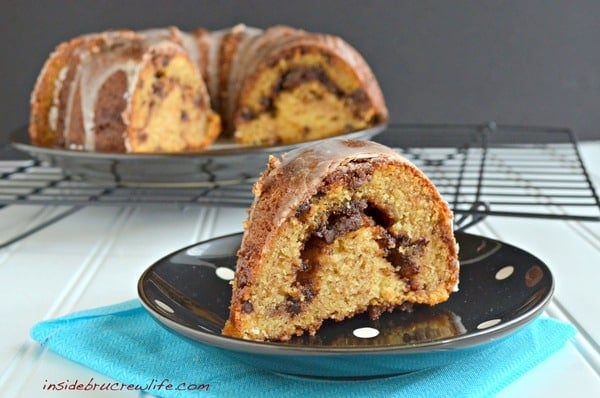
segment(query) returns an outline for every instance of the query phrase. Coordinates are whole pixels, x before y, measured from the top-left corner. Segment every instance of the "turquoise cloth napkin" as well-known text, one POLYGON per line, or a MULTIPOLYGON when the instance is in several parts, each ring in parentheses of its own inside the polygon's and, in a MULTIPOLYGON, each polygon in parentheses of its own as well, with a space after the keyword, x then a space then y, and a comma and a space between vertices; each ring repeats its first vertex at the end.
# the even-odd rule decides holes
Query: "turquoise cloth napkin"
MULTIPOLYGON (((314 397, 457 397, 485 397, 493 395, 562 347, 575 333, 575 327, 549 318, 538 318, 525 327, 494 344, 490 349, 480 350, 468 357, 438 368, 425 370, 389 378, 359 381, 317 381, 281 376, 240 363, 222 354, 218 350, 175 335, 158 324, 136 299, 116 305, 89 310, 38 323, 31 330, 32 337, 42 345, 63 356, 97 371, 132 389, 143 389, 152 394, 165 397, 314 397)), ((114 388, 115 384, 94 387, 114 388)), ((80 388, 85 390, 87 381, 80 388)))

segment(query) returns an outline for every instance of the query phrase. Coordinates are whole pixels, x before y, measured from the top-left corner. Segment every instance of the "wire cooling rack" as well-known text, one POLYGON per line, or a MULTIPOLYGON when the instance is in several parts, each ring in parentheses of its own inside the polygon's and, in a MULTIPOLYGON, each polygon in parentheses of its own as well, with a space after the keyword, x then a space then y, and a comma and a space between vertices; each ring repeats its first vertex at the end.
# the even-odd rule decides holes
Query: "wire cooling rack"
MULTIPOLYGON (((529 217, 595 221, 600 221, 600 201, 580 156, 575 135, 569 129, 520 126, 508 126, 489 123, 482 125, 392 125, 373 139, 394 148, 422 169, 435 184, 456 214, 456 228, 464 229, 489 216, 529 217)), ((255 178, 249 176, 223 184, 215 181, 208 184, 155 184, 123 185, 116 181, 88 181, 79 179, 43 160, 35 159, 0 161, 0 207, 15 204, 70 206, 69 210, 24 234, 28 235, 86 206, 158 205, 163 206, 217 206, 248 207, 252 200, 251 188, 255 178)), ((255 176, 263 170, 255 170, 255 176)))
POLYGON ((394 134, 382 136, 382 142, 395 147, 423 170, 432 180, 457 214, 457 225, 464 228, 487 216, 501 216, 547 218, 586 221, 600 221, 600 200, 582 160, 574 133, 570 130, 561 128, 517 126, 499 126, 492 122, 484 125, 426 125, 400 126, 394 134), (469 222, 465 221, 468 216, 474 218, 469 222))

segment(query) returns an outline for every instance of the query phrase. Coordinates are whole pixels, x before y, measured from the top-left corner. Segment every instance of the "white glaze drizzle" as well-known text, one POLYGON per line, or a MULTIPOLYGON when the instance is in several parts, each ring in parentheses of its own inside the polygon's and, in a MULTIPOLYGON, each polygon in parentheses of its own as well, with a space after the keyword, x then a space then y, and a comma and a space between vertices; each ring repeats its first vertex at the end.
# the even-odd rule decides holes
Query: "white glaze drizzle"
POLYGON ((55 132, 57 128, 57 122, 59 110, 59 96, 65 79, 68 71, 68 66, 63 66, 60 70, 54 82, 54 88, 53 92, 52 103, 48 115, 48 121, 50 128, 55 132))
POLYGON ((88 57, 88 53, 82 53, 79 49, 76 52, 79 58, 79 62, 77 64, 75 73, 73 81, 69 84, 69 92, 67 98, 63 131, 62 133, 65 144, 66 147, 70 149, 82 149, 79 145, 75 146, 72 144, 69 135, 69 130, 71 123, 73 104, 73 102, 80 75, 82 71, 82 65, 88 57))
POLYGON ((117 61, 121 54, 113 54, 112 56, 102 57, 94 57, 93 61, 89 63, 87 68, 85 68, 81 76, 81 99, 82 113, 85 136, 84 149, 91 151, 95 150, 95 109, 99 91, 106 80, 115 73, 119 71, 123 71, 127 77, 127 90, 124 94, 125 98, 130 96, 134 86, 134 78, 138 73, 140 66, 139 61, 135 60, 117 61))
MULTIPOLYGON (((127 32, 128 38, 138 40, 144 49, 142 57, 134 58, 126 54, 130 47, 126 45, 109 51, 103 51, 93 47, 91 51, 83 47, 78 50, 79 60, 74 78, 69 90, 63 134, 66 146, 72 149, 83 149, 89 151, 95 151, 95 109, 100 89, 107 79, 115 73, 121 71, 125 73, 127 81, 127 87, 123 95, 124 99, 130 99, 137 83, 140 69, 150 58, 150 49, 156 49, 157 51, 177 49, 185 51, 194 63, 194 67, 199 70, 198 61, 200 56, 193 39, 173 28, 171 29, 151 29, 139 33, 127 32), (84 132, 84 140, 82 144, 70 142, 68 135, 72 117, 74 95, 79 90, 84 132)), ((107 32, 103 34, 106 43, 112 43, 119 40, 122 32, 107 32)), ((124 122, 128 122, 128 107, 122 115, 124 122)), ((131 149, 125 135, 125 145, 127 149, 131 149)))

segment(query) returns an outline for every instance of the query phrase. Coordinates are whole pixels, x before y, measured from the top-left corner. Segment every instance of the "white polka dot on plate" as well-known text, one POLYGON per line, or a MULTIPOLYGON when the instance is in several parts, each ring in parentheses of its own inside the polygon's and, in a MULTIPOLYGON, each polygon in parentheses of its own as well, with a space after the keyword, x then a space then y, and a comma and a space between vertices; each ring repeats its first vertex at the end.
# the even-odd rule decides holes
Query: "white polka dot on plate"
POLYGON ((361 327, 363 328, 358 328, 353 331, 354 336, 365 339, 372 338, 377 337, 375 336, 379 335, 379 330, 369 327, 361 327))
POLYGON ((233 270, 229 268, 225 267, 218 267, 215 271, 216 274, 220 279, 228 281, 233 279, 235 274, 233 270))
POLYGON ((496 280, 503 280, 509 278, 514 272, 514 267, 509 265, 504 267, 497 271, 495 275, 496 280))
POLYGON ((155 299, 155 304, 161 309, 166 312, 170 313, 174 313, 175 311, 168 305, 161 301, 157 299, 155 299))
POLYGON ((486 329, 496 325, 500 323, 501 321, 501 319, 490 319, 492 320, 485 321, 477 325, 477 329, 486 329))

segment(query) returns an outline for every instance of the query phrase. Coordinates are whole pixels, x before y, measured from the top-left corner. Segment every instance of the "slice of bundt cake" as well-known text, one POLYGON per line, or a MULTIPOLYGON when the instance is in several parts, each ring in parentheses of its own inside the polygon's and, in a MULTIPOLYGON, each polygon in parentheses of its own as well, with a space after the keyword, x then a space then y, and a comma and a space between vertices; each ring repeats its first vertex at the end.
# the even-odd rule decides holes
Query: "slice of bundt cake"
POLYGON ((195 41, 175 28, 137 32, 129 31, 112 31, 78 37, 59 46, 47 61, 39 76, 31 98, 30 138, 34 145, 105 152, 181 152, 201 149, 213 142, 220 130, 220 117, 211 110, 209 97, 198 64, 198 49, 195 41))
POLYGON ((275 26, 245 42, 237 52, 230 72, 229 95, 225 118, 236 129, 235 138, 239 143, 266 145, 297 142, 329 137, 367 128, 387 121, 388 116, 381 90, 368 64, 358 52, 339 36, 311 33, 285 26, 275 26))
POLYGON ((326 319, 341 320, 366 311, 375 319, 383 312, 408 303, 435 304, 446 301, 458 282, 458 248, 453 233, 451 211, 431 181, 415 166, 392 149, 373 142, 334 139, 327 142, 294 150, 279 158, 271 157, 267 169, 254 186, 255 199, 250 209, 241 246, 239 250, 229 317, 223 331, 224 335, 257 340, 287 340, 306 331, 313 335, 326 319))

